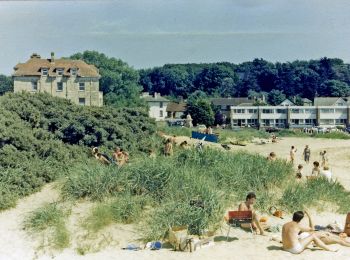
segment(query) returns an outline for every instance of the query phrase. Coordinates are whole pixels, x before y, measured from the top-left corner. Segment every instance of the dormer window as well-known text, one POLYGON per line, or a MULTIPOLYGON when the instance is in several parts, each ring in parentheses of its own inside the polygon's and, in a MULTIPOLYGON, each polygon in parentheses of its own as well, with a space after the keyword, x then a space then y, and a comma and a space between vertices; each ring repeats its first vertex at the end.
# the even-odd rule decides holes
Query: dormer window
POLYGON ((41 69, 41 73, 43 76, 47 76, 48 74, 48 68, 43 68, 41 69))
POLYGON ((56 72, 58 76, 62 76, 64 71, 65 70, 61 68, 57 68, 56 71, 56 72))
POLYGON ((71 70, 70 71, 72 76, 76 76, 77 74, 77 69, 75 68, 71 68, 71 70))

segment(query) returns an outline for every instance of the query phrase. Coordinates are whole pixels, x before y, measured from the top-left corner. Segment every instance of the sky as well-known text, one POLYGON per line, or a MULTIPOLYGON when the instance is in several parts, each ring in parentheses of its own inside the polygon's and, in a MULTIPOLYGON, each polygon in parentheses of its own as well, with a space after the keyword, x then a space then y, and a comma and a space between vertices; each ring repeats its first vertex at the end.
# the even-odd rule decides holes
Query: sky
POLYGON ((317 59, 324 57, 336 57, 350 63, 350 0, 121 0, 109 1, 105 0, 67 1, 0 1, 0 74, 10 75, 17 63, 27 61, 33 52, 48 58, 53 50, 56 57, 68 56, 86 50, 96 50, 112 57, 120 58, 134 68, 149 68, 170 63, 197 63, 226 61, 236 63, 262 58, 272 62, 317 59))

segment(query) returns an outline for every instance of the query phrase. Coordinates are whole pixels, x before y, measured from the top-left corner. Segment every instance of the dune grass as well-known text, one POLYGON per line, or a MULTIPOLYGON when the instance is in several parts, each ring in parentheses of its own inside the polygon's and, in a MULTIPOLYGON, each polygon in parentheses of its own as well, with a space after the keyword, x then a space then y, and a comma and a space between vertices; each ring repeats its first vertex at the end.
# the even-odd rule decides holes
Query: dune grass
POLYGON ((227 208, 236 208, 239 202, 244 200, 247 192, 254 191, 257 196, 257 209, 262 212, 267 212, 271 206, 276 206, 290 212, 308 207, 312 207, 326 202, 332 205, 342 214, 350 208, 350 194, 338 183, 329 183, 322 179, 317 180, 303 184, 296 182, 292 165, 284 160, 269 162, 263 156, 241 152, 225 152, 207 148, 201 152, 194 150, 179 150, 171 157, 160 156, 155 161, 145 157, 140 157, 132 163, 118 169, 113 167, 83 168, 67 178, 63 184, 62 191, 66 197, 77 199, 84 198, 102 202, 92 210, 90 215, 84 222, 88 230, 97 231, 113 223, 139 223, 144 240, 162 239, 170 226, 179 225, 186 225, 192 234, 200 234, 205 230, 216 230, 221 223, 227 208), (137 217, 142 215, 141 219, 137 217))
POLYGON ((50 246, 56 249, 61 250, 69 246, 70 242, 70 235, 68 230, 65 224, 65 220, 67 215, 68 214, 66 210, 61 208, 58 203, 51 203, 43 206, 30 213, 26 218, 24 222, 24 228, 33 233, 37 234, 41 234, 46 230, 50 229, 48 241, 50 246))

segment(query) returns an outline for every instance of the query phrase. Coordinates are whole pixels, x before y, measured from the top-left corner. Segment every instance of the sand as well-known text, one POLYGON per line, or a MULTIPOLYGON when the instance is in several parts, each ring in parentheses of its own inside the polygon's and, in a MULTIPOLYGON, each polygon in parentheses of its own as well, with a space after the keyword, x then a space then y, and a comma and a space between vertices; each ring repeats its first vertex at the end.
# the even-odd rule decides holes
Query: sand
MULTIPOLYGON (((20 200, 15 208, 0 213, 0 237, 1 241, 0 254, 0 259, 8 260, 39 259, 120 259, 184 259, 188 260, 195 259, 279 259, 345 259, 350 259, 350 248, 343 247, 338 245, 332 245, 331 247, 340 250, 335 253, 326 251, 311 247, 298 256, 281 250, 281 243, 270 241, 271 237, 280 237, 280 233, 270 233, 265 237, 255 235, 237 228, 231 229, 229 242, 226 241, 227 226, 223 225, 222 231, 217 232, 215 245, 198 250, 193 253, 183 252, 175 252, 170 249, 162 249, 158 251, 152 251, 147 249, 139 251, 127 251, 120 248, 130 243, 138 243, 139 236, 136 229, 133 225, 112 225, 101 232, 100 240, 87 240, 84 233, 79 226, 81 220, 94 204, 84 201, 78 202, 73 208, 68 224, 69 229, 72 234, 72 242, 70 247, 60 252, 43 249, 39 250, 40 240, 27 234, 22 228, 23 219, 26 214, 47 202, 59 201, 59 195, 53 184, 49 184, 37 193, 20 200), (77 253, 77 249, 86 246, 94 247, 98 243, 105 243, 102 250, 94 253, 88 253, 82 256, 77 253)), ((302 160, 302 150, 307 143, 311 149, 311 161, 320 159, 319 152, 326 149, 329 154, 329 162, 334 176, 350 191, 350 175, 348 171, 350 164, 350 140, 336 140, 301 138, 285 138, 277 144, 268 143, 263 145, 251 144, 244 147, 238 146, 232 146, 232 150, 245 150, 260 153, 265 156, 273 150, 279 158, 288 158, 290 146, 294 145, 298 150, 296 156, 296 164, 302 163, 305 167, 304 174, 310 174, 312 165, 306 165, 302 160)), ((336 214, 330 211, 321 214, 311 210, 315 224, 324 225, 337 221, 342 224, 345 220, 345 215, 336 214)), ((272 224, 284 224, 291 216, 287 216, 282 220, 271 216, 268 221, 272 224)), ((190 144, 198 142, 181 136, 176 139, 177 143, 187 139, 190 144)), ((220 145, 205 143, 205 145, 211 145, 222 149, 220 145)), ((305 225, 307 225, 307 221, 303 220, 305 225)))

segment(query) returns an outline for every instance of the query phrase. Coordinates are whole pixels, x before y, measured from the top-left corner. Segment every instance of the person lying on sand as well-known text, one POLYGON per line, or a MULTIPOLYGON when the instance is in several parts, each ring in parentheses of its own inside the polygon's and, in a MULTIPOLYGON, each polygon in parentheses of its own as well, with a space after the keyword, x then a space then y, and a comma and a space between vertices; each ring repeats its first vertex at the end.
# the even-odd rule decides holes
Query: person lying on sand
MULTIPOLYGON (((259 221, 259 218, 254 210, 253 205, 254 205, 256 201, 256 197, 255 193, 251 192, 246 196, 246 201, 241 203, 239 206, 238 210, 241 211, 252 211, 253 223, 253 228, 258 228, 260 232, 260 235, 265 235, 264 231, 259 221)), ((243 223, 241 226, 245 228, 246 227, 243 223)))
POLYGON ((319 232, 314 232, 313 223, 308 212, 306 210, 305 213, 309 220, 309 227, 301 227, 300 222, 304 216, 304 211, 298 211, 293 214, 293 220, 283 225, 282 232, 282 237, 283 249, 293 254, 299 254, 304 251, 307 246, 312 242, 313 242, 319 247, 325 250, 334 252, 337 250, 333 250, 326 245, 321 239, 321 238, 326 236, 325 233, 319 232), (299 232, 311 232, 309 233, 301 233, 301 237, 299 232))

